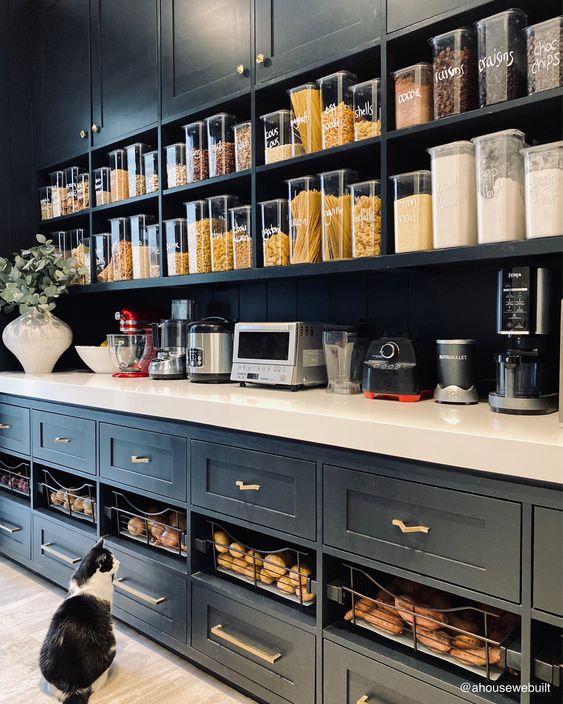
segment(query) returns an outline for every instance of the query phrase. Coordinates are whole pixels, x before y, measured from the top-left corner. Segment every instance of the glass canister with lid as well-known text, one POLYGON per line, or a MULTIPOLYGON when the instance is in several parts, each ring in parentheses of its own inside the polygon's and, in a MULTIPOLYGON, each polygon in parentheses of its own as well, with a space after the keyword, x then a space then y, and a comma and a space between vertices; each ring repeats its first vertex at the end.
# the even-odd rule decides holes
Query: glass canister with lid
POLYGON ((462 27, 430 38, 433 54, 433 95, 434 115, 435 119, 456 115, 477 108, 477 71, 476 40, 474 30, 469 27, 462 27))
POLYGON ((290 179, 286 181, 288 186, 290 241, 290 260, 291 264, 319 262, 321 258, 322 229, 320 180, 318 176, 310 175, 290 179))
POLYGON ((89 173, 83 172, 78 175, 77 196, 77 205, 79 211, 88 209, 90 204, 90 182, 89 173))
POLYGON ((126 280, 132 280, 133 276, 133 257, 131 236, 130 221, 129 217, 118 217, 109 219, 111 232, 113 276, 115 281, 126 280))
POLYGON ((350 184, 357 182, 358 172, 348 169, 340 169, 321 173, 322 242, 322 261, 330 261, 352 258, 352 226, 350 184))
POLYGON ((260 116, 264 126, 264 158, 265 164, 268 164, 294 157, 294 147, 291 136, 291 114, 289 110, 283 109, 260 116))
POLYGON ((209 157, 209 178, 231 173, 235 171, 235 158, 234 127, 236 123, 236 117, 226 113, 220 113, 206 119, 209 157))
POLYGON ((148 214, 137 214, 130 217, 131 244, 132 246, 132 261, 133 279, 157 278, 160 274, 160 264, 156 255, 154 245, 149 245, 147 234, 146 230, 147 226, 155 223, 155 217, 148 214), (156 273, 156 267, 158 267, 158 273, 156 273))
POLYGON ((349 143, 354 141, 354 121, 353 100, 351 88, 357 81, 357 76, 347 71, 339 71, 321 78, 317 82, 321 91, 321 112, 322 148, 325 149, 349 143))
POLYGON ((381 248, 381 180, 373 179, 366 181, 350 184, 350 191, 352 203, 352 258, 379 256, 381 248))
POLYGON ((186 146, 183 142, 165 146, 166 161, 167 187, 170 188, 187 185, 186 146))
POLYGON ((111 185, 110 167, 101 167, 94 170, 95 205, 97 206, 109 204, 112 201, 111 196, 111 185))
POLYGON ((91 245, 93 252, 95 274, 97 282, 104 282, 113 281, 112 240, 110 233, 102 233, 94 235, 91 239, 91 245))
POLYGON ((523 150, 525 174, 525 194, 526 234, 527 238, 557 236, 563 234, 563 141, 550 143, 527 148, 523 150))
POLYGON ((252 208, 249 204, 230 208, 231 227, 233 246, 233 267, 235 270, 252 268, 253 244, 252 236, 251 219, 252 208))
POLYGON ((110 180, 111 202, 120 201, 129 197, 129 190, 127 164, 127 155, 124 149, 115 149, 109 153, 110 167, 110 180))
POLYGON ((78 184, 80 172, 80 168, 77 166, 72 166, 64 169, 64 183, 66 190, 66 213, 69 214, 77 212, 80 210, 78 200, 78 184))
POLYGON ((540 23, 524 28, 527 50, 527 78, 528 94, 534 94, 541 91, 552 89, 563 86, 563 62, 561 58, 561 54, 563 47, 563 16, 558 16, 540 23))
POLYGON ((128 182, 129 197, 134 197, 146 194, 146 183, 144 165, 144 154, 150 152, 152 148, 148 145, 141 143, 136 143, 125 147, 127 158, 128 182))
POLYGON ((292 129, 292 137, 296 144, 302 145, 303 151, 307 154, 322 150, 321 105, 320 88, 314 83, 310 82, 288 90, 292 109, 291 125, 292 129))
POLYGON ((432 121, 433 111, 432 84, 433 77, 432 66, 428 63, 422 62, 396 71, 392 74, 395 85, 395 128, 399 129, 432 121))
POLYGON ((475 146, 477 189, 478 244, 510 240, 525 239, 524 180, 524 168, 521 150, 526 146, 523 133, 515 128, 476 137, 471 140, 475 146))
POLYGON ((42 221, 52 219, 53 217, 53 209, 51 195, 51 186, 39 187, 40 215, 42 221))
POLYGON ((59 217, 67 214, 67 189, 65 183, 65 176, 63 170, 58 170, 53 172, 49 173, 51 188, 51 198, 53 217, 59 217))
POLYGON ((432 207, 431 172, 427 170, 419 170, 389 177, 393 183, 394 195, 394 214, 395 252, 399 253, 432 249, 432 207))
POLYGON ((355 141, 371 138, 381 134, 381 112, 380 89, 380 79, 376 78, 350 86, 353 96, 354 124, 354 137, 355 141))
POLYGON ((472 142, 463 140, 434 147, 427 150, 431 158, 433 230, 433 245, 435 249, 441 248, 474 245, 477 241, 476 191, 475 180, 475 149, 472 142))
POLYGON ((290 248, 288 199, 279 198, 260 202, 261 218, 261 230, 263 246, 263 262, 265 267, 272 266, 284 266, 290 264, 290 248))
POLYGON ((158 150, 153 150, 144 153, 143 156, 146 193, 153 193, 159 190, 159 167, 158 150))
POLYGON ((187 222, 185 218, 173 218, 163 222, 165 238, 167 265, 167 276, 187 275, 189 271, 188 237, 187 236, 187 222))
POLYGON ((183 127, 185 135, 187 175, 187 182, 191 183, 207 179, 209 175, 208 162, 208 154, 207 133, 206 124, 202 119, 185 125, 183 127))
POLYGON ((250 169, 252 165, 252 125, 251 121, 246 121, 241 123, 236 124, 233 129, 234 133, 235 153, 235 167, 237 172, 250 169))
POLYGON ((233 270, 233 240, 232 233, 230 229, 229 210, 239 205, 239 198, 229 195, 220 195, 208 198, 209 219, 211 250, 211 270, 215 272, 233 270))
POLYGON ((184 203, 186 210, 186 215, 188 246, 189 270, 189 274, 196 274, 207 273, 211 271, 211 261, 210 228, 208 204, 207 200, 201 199, 184 203))
POLYGON ((70 250, 70 256, 76 259, 78 268, 84 269, 84 273, 77 276, 73 283, 75 285, 85 285, 91 283, 90 262, 91 262, 90 241, 87 230, 80 228, 70 230, 67 234, 70 250))

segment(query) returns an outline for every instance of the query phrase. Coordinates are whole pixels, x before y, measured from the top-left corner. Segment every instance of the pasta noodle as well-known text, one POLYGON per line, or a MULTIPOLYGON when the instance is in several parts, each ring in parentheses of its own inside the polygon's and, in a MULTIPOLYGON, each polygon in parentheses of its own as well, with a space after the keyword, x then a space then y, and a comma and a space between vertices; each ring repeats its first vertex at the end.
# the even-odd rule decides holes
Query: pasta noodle
POLYGON ((304 86, 301 90, 290 91, 291 102, 294 115, 292 122, 293 129, 297 131, 301 140, 304 151, 308 154, 322 149, 321 110, 320 90, 315 87, 304 86))
POLYGON ((291 254, 291 264, 316 262, 320 260, 321 241, 321 195, 319 190, 304 190, 290 200, 291 254))
POLYGON ((351 209, 351 196, 347 194, 338 196, 323 193, 323 261, 328 261, 351 258, 352 252, 351 209))

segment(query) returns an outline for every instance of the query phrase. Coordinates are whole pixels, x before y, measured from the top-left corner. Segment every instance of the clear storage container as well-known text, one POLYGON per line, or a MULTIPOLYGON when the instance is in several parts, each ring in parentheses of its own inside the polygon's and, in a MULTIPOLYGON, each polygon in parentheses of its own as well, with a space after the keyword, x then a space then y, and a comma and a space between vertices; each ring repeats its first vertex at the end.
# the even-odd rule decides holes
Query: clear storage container
POLYGON ((472 28, 463 27, 439 35, 430 39, 433 53, 433 94, 434 118, 437 119, 462 113, 477 108, 477 62, 475 33, 472 28))
POLYGON ((395 252, 399 253, 432 249, 432 206, 431 183, 431 172, 426 170, 420 170, 390 177, 393 183, 394 195, 394 214, 395 252))
POLYGON ((527 22, 527 16, 519 9, 509 9, 476 22, 478 53, 478 72, 479 102, 481 107, 520 97, 526 94, 526 44, 523 30, 527 22))
POLYGON ((155 256, 155 247, 149 245, 148 238, 146 230, 148 226, 155 223, 154 216, 146 214, 138 214, 130 217, 130 223, 132 254, 133 279, 137 279, 156 278, 160 276, 160 265, 158 253, 159 247, 156 248, 157 255, 155 256))
POLYGON ((90 181, 89 174, 84 172, 79 174, 78 180, 77 193, 77 200, 78 210, 81 211, 89 208, 90 204, 90 181))
POLYGON ((52 219, 53 217, 53 210, 51 194, 51 186, 47 186, 39 188, 40 214, 42 221, 52 219))
POLYGON ((351 90, 351 86, 356 83, 357 79, 355 75, 347 71, 340 71, 322 78, 317 81, 321 91, 321 107, 322 147, 325 149, 349 143, 354 141, 354 121, 353 100, 351 90))
POLYGON ((352 203, 352 258, 379 256, 381 248, 381 184, 380 180, 373 179, 366 181, 354 183, 350 186, 350 191, 352 203))
POLYGON ((206 119, 208 140, 209 160, 209 176, 214 177, 234 172, 235 166, 234 126, 236 122, 236 118, 232 115, 225 113, 220 113, 206 119))
POLYGON ((65 183, 65 176, 63 171, 60 170, 49 173, 51 188, 51 198, 53 213, 53 217, 59 217, 67 214, 67 191, 65 183))
POLYGON ((555 236, 563 234, 563 141, 531 147, 523 150, 525 171, 525 192, 526 234, 527 238, 555 236))
POLYGON ((79 211, 78 202, 78 181, 80 173, 80 168, 77 166, 72 166, 64 169, 64 185, 66 189, 66 213, 69 214, 77 212, 79 211))
POLYGON ((76 285, 85 285, 91 283, 90 274, 90 239, 86 230, 82 228, 69 230, 67 234, 70 250, 70 256, 77 260, 77 267, 86 269, 85 273, 78 276, 72 283, 76 285))
POLYGON ((112 200, 111 195, 111 186, 110 167, 102 167, 94 170, 95 205, 97 206, 109 204, 112 200))
POLYGON ((282 109, 261 116, 264 127, 264 158, 265 164, 268 164, 294 157, 291 133, 291 114, 289 110, 282 109))
POLYGON ((176 143, 165 147, 167 176, 167 187, 170 188, 187 185, 188 184, 186 158, 186 147, 185 143, 176 143))
POLYGON ((314 83, 307 83, 288 90, 292 109, 292 138, 296 145, 302 145, 303 150, 306 154, 322 150, 321 105, 321 99, 320 88, 314 83))
POLYGON ((289 264, 290 258, 289 215, 288 200, 279 198, 260 202, 261 220, 261 230, 263 246, 263 263, 265 267, 272 266, 284 266, 289 264))
POLYGON ((473 245, 477 244, 477 212, 475 174, 475 149, 472 142, 463 140, 435 147, 427 150, 431 157, 433 225, 433 245, 434 249, 473 245))
POLYGON ((143 154, 146 193, 153 193, 159 191, 159 168, 158 151, 154 150, 143 154))
POLYGON ((287 180, 289 199, 290 253, 290 260, 291 264, 319 262, 321 258, 321 241, 322 237, 321 214, 321 204, 320 181, 318 177, 310 175, 287 180))
POLYGON ((235 167, 237 172, 250 169, 252 165, 252 123, 249 121, 235 125, 234 130, 235 156, 235 167))
POLYGON ((358 141, 378 136, 381 134, 381 112, 380 89, 380 79, 376 78, 360 83, 356 84, 351 87, 353 98, 354 122, 354 140, 358 141))
POLYGON ((543 22, 523 28, 526 37, 527 59, 527 80, 528 94, 533 94, 563 86, 563 62, 561 58, 561 52, 563 48, 563 16, 558 16, 543 22))
POLYGON ((151 223, 146 225, 143 234, 143 242, 142 247, 147 248, 140 251, 144 251, 148 254, 141 256, 141 266, 145 271, 148 264, 148 277, 142 278, 158 278, 161 276, 160 255, 160 228, 158 223, 151 223))
POLYGON ((230 229, 229 210, 239 204, 238 197, 227 195, 220 195, 208 198, 210 230, 211 254, 211 269, 213 272, 233 270, 233 242, 232 233, 230 229))
POLYGON ((112 238, 110 233, 101 233, 93 236, 91 239, 93 253, 95 274, 97 282, 104 282, 113 281, 112 242, 112 238))
POLYGON ((62 259, 66 259, 70 257, 70 252, 71 248, 69 235, 67 231, 58 230, 49 233, 49 239, 52 240, 55 249, 56 255, 62 259))
POLYGON ((233 266, 235 270, 252 268, 253 243, 252 239, 251 218, 252 209, 250 204, 231 208, 230 215, 233 249, 233 266))
POLYGON ((187 182, 191 183, 209 178, 207 132, 205 121, 197 121, 183 126, 185 134, 186 155, 187 177, 187 182))
POLYGON ((117 149, 109 152, 110 170, 110 181, 111 203, 129 198, 128 172, 127 169, 127 156, 124 149, 117 149))
POLYGON ((188 251, 187 222, 185 218, 174 218, 163 222, 164 229, 167 263, 167 272, 168 276, 185 275, 189 274, 189 258, 188 251))
POLYGON ((394 79, 395 91, 395 128, 399 129, 432 121, 433 110, 432 83, 433 77, 432 66, 428 63, 423 62, 395 71, 392 75, 394 79))
POLYGON ((523 133, 515 128, 485 135, 472 139, 476 152, 478 240, 479 244, 509 240, 525 239, 524 186, 524 169, 521 151, 525 146, 523 133))
POLYGON ((128 217, 117 217, 109 220, 111 232, 113 277, 115 281, 126 280, 131 280, 133 277, 133 260, 130 221, 128 217))
POLYGON ((196 274, 207 273, 211 271, 211 259, 210 228, 208 204, 206 200, 197 200, 184 203, 186 210, 186 214, 188 245, 189 269, 190 274, 196 274))
POLYGON ((321 184, 322 232, 322 261, 330 261, 352 258, 352 235, 351 196, 348 186, 357 181, 357 172, 347 169, 334 170, 320 174, 321 184))
POLYGON ((144 154, 151 151, 152 148, 148 145, 141 143, 137 143, 126 146, 128 178, 128 186, 129 198, 146 194, 146 183, 144 165, 144 154))

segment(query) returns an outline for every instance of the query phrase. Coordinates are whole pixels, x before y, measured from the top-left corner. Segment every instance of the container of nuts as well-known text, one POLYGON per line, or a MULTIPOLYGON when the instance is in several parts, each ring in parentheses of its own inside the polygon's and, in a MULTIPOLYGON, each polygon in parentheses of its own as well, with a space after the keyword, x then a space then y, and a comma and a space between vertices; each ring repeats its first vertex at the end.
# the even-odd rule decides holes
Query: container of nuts
POLYGON ((155 247, 149 245, 147 234, 148 226, 155 223, 154 216, 146 214, 138 214, 130 217, 131 244, 132 250, 133 279, 137 279, 156 278, 160 276, 160 268, 157 256, 155 261, 154 251, 155 247), (157 272, 155 268, 155 263, 158 268, 157 272))
POLYGON ((110 171, 110 167, 102 167, 94 170, 95 205, 97 206, 109 204, 111 201, 111 188, 110 184, 111 180, 110 171))
POLYGON ((209 178, 208 157, 207 132, 206 125, 204 121, 198 121, 182 126, 185 132, 187 179, 188 184, 209 178))
POLYGON ((53 217, 59 217, 67 214, 67 189, 65 183, 65 176, 63 171, 59 170, 49 173, 49 175, 51 186, 51 198, 53 217))
POLYGON ((187 236, 188 242, 189 273, 194 274, 209 273, 211 268, 210 226, 208 204, 207 200, 197 200, 184 203, 186 210, 187 236))
POLYGON ((395 128, 399 129, 432 121, 433 112, 432 89, 433 73, 432 66, 428 63, 422 62, 396 71, 392 74, 395 82, 395 128))
POLYGON ((563 47, 563 16, 559 16, 540 23, 524 28, 527 47, 527 76, 528 94, 534 94, 541 91, 553 89, 563 85, 563 61, 561 61, 561 51, 563 47))
POLYGON ((53 217, 53 212, 51 196, 51 187, 49 186, 39 188, 40 214, 42 221, 52 219, 53 217))
POLYGON ((111 232, 113 275, 115 281, 128 280, 133 280, 133 257, 130 224, 130 220, 126 217, 117 217, 109 220, 111 232))
POLYGON ((170 188, 187 185, 188 181, 187 177, 186 154, 186 147, 184 143, 176 143, 165 147, 167 176, 167 187, 170 188))
POLYGON ((165 239, 167 266, 167 276, 187 275, 189 272, 189 262, 187 232, 187 220, 184 218, 176 218, 163 221, 165 239))
POLYGON ((250 169, 252 164, 252 125, 250 121, 246 121, 235 125, 234 130, 235 154, 235 167, 237 172, 250 169))
POLYGON ((210 236, 211 250, 211 270, 215 272, 233 270, 233 242, 232 233, 230 229, 229 210, 239 205, 239 198, 229 195, 220 195, 208 198, 210 236))
POLYGON ((124 149, 116 149, 108 153, 110 164, 110 180, 111 202, 120 201, 129 197, 129 190, 127 164, 127 155, 124 149))
POLYGON ((380 254, 381 238, 381 183, 378 179, 354 183, 350 187, 350 191, 352 203, 352 257, 356 258, 376 256, 380 254))
POLYGON ((381 113, 380 90, 380 79, 376 78, 352 86, 354 118, 354 140, 358 141, 378 136, 381 134, 381 113))
POLYGON ((220 113, 206 119, 208 140, 209 160, 209 178, 231 173, 235 171, 235 156, 234 133, 233 129, 237 119, 232 115, 225 113, 220 113))
POLYGON ((153 149, 148 145, 141 143, 136 143, 126 147, 128 179, 128 185, 129 197, 134 197, 146 194, 146 184, 143 155, 153 149))
POLYGON ((263 262, 265 267, 272 266, 284 266, 290 264, 290 248, 288 199, 278 198, 260 203, 261 217, 261 230, 263 246, 263 262))
POLYGON ((253 249, 251 225, 251 212, 252 210, 250 204, 231 208, 230 214, 233 250, 233 265, 235 270, 252 268, 252 257, 253 249))
POLYGON ((291 128, 291 112, 285 109, 281 109, 261 116, 264 126, 264 158, 265 164, 269 164, 282 160, 288 159, 303 153, 302 145, 295 141, 295 148, 301 147, 299 153, 294 153, 294 144, 292 143, 291 128))
POLYGON ((154 150, 143 154, 146 193, 152 193, 159 190, 159 168, 158 151, 154 150))
POLYGON ((476 43, 475 33, 471 28, 463 27, 433 37, 429 40, 433 53, 433 95, 434 115, 435 119, 456 115, 477 108, 477 76, 476 43))
POLYGON ((323 149, 343 145, 354 141, 354 121, 353 100, 351 88, 357 81, 356 76, 348 71, 340 71, 322 78, 317 81, 321 91, 321 111, 322 145, 323 149))

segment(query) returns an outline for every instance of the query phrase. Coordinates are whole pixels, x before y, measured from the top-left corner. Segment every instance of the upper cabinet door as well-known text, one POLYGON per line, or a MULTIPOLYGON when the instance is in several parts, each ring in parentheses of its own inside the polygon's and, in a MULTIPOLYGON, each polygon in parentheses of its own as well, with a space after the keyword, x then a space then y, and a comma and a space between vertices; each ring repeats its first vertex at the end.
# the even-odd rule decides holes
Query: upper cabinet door
POLYGON ((158 66, 158 1, 153 0, 91 0, 92 26, 92 82, 93 146, 102 146, 157 122, 159 115, 158 66))
POLYGON ((251 0, 162 0, 161 6, 162 62, 162 112, 164 118, 183 112, 187 112, 205 104, 223 99, 250 86, 251 20, 251 0))
POLYGON ((89 0, 55 0, 38 3, 36 60, 35 99, 34 104, 36 165, 41 166, 67 160, 87 151, 89 145, 90 125, 90 53, 89 30, 89 0))
POLYGON ((255 0, 256 14, 256 82, 260 83, 290 72, 303 69, 336 56, 379 38, 381 31, 380 0, 354 0, 352 4, 337 0, 323 0, 319 2, 309 2, 302 0, 255 0))

